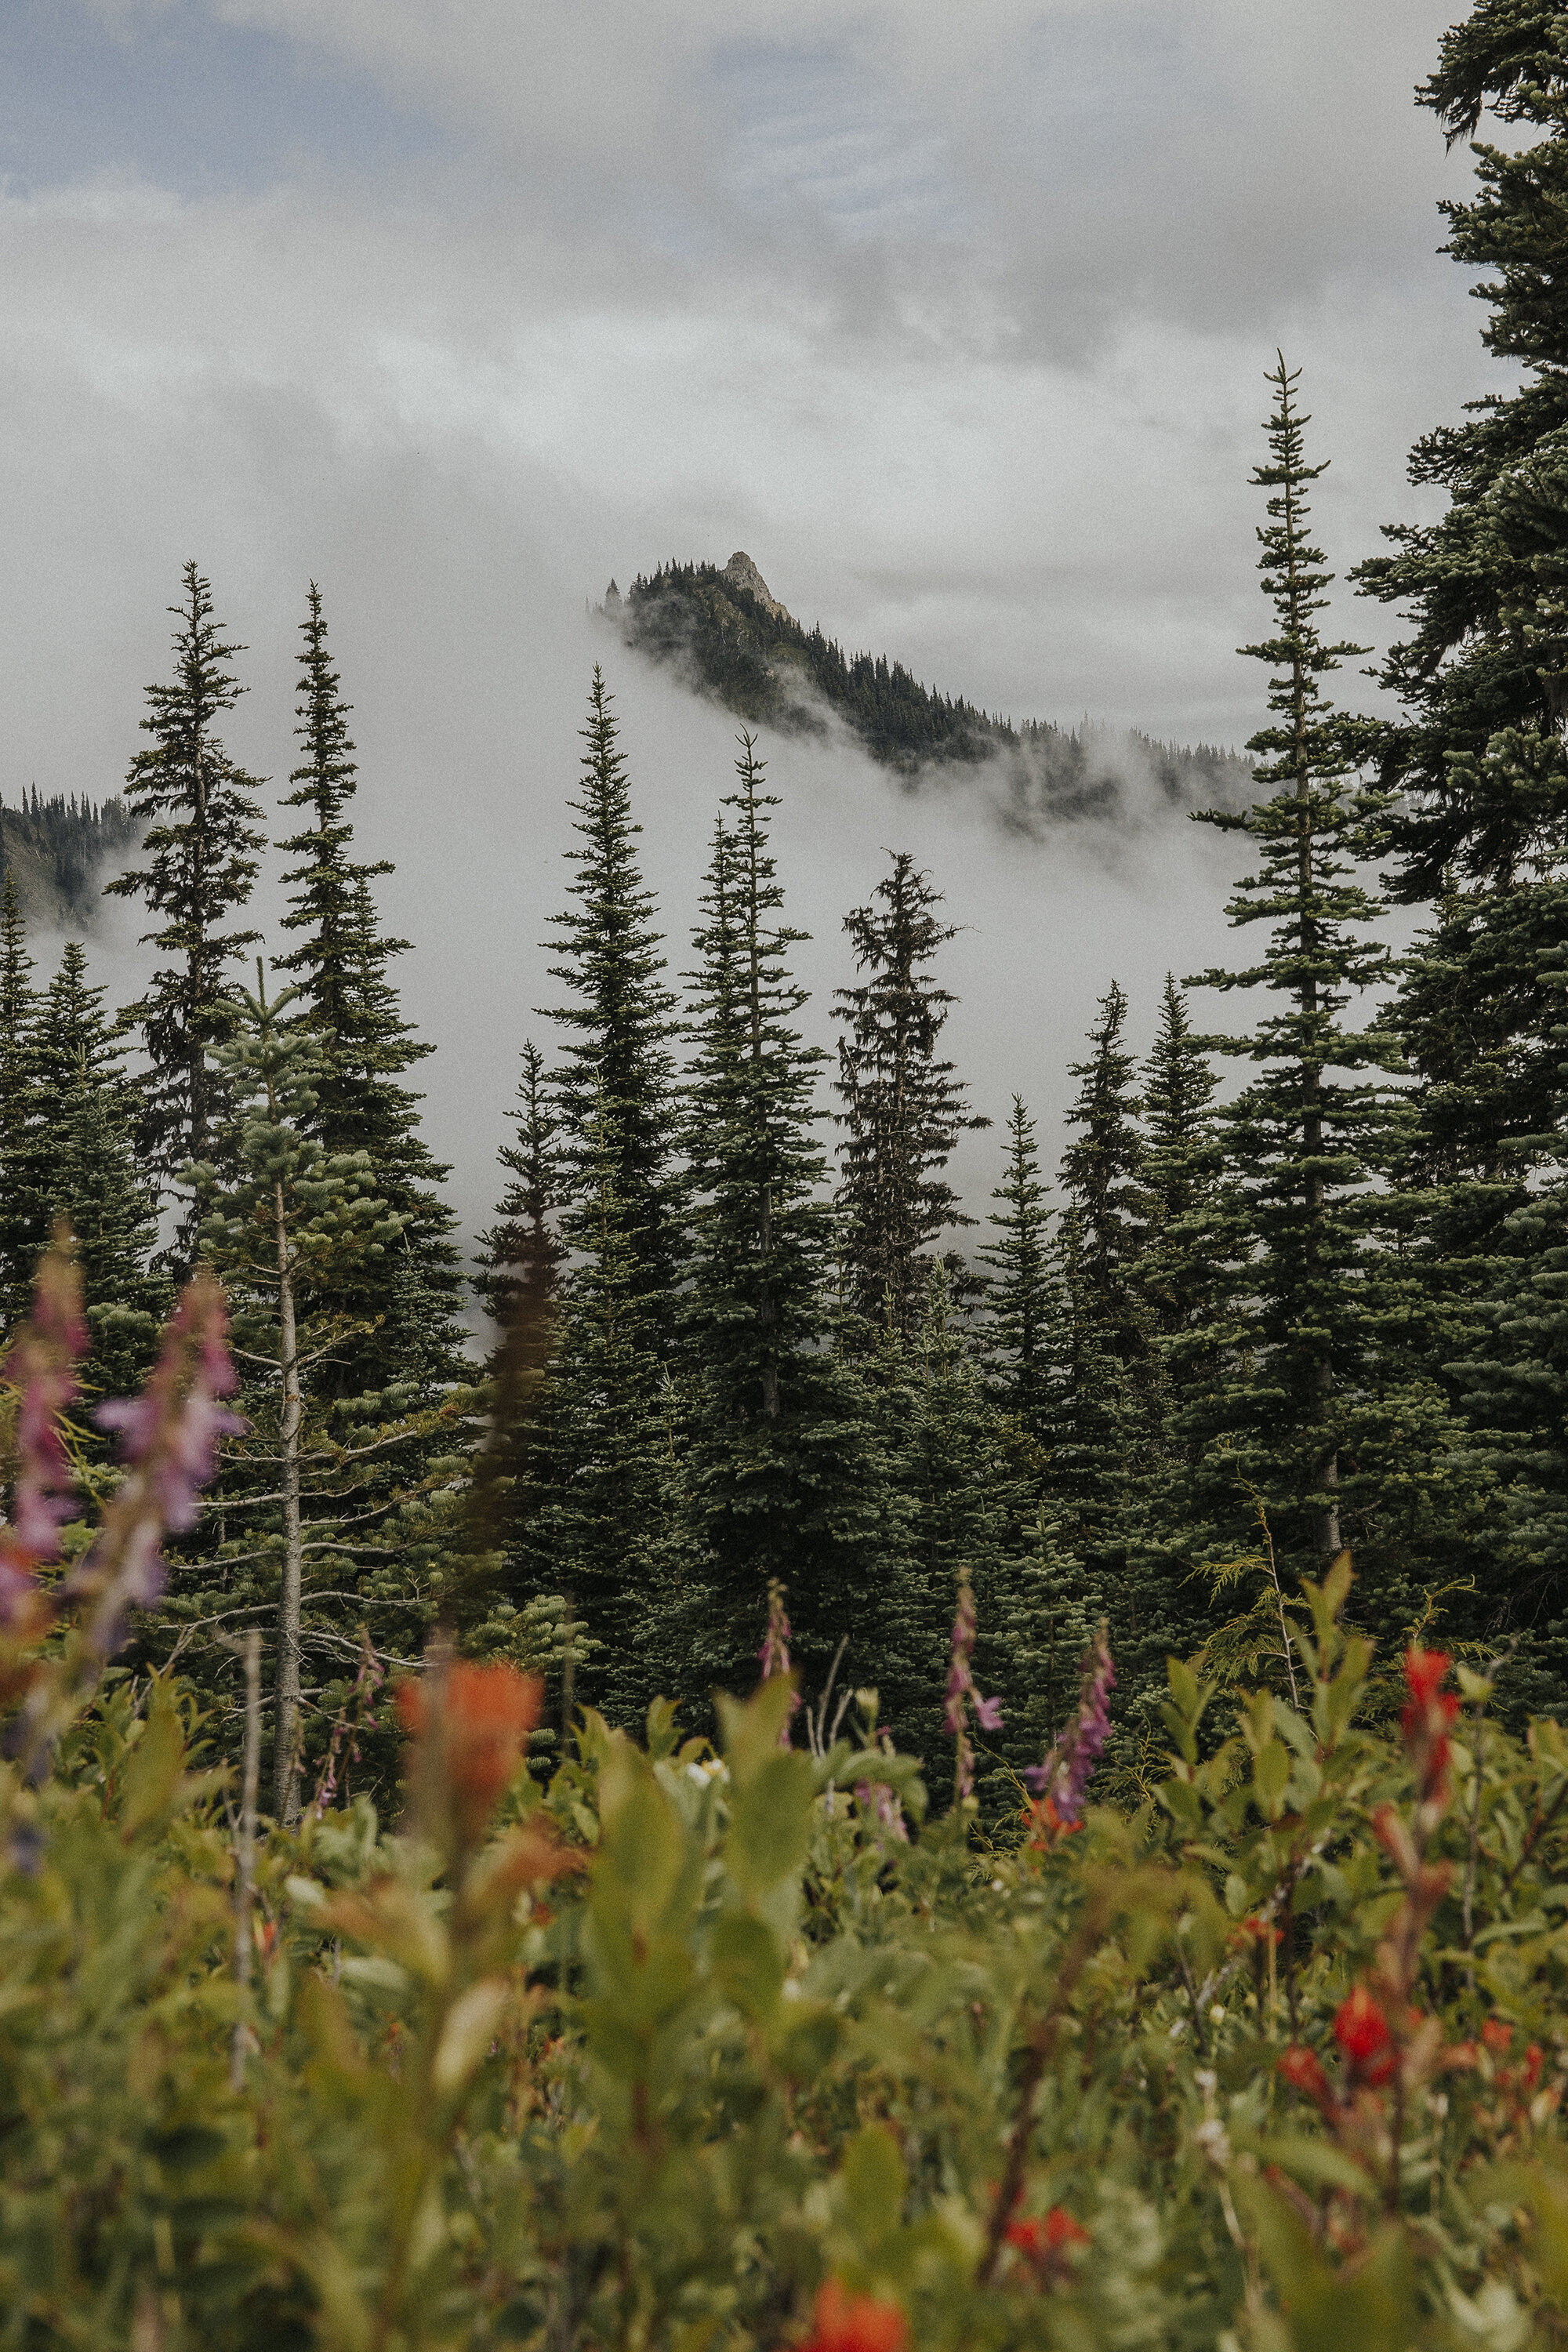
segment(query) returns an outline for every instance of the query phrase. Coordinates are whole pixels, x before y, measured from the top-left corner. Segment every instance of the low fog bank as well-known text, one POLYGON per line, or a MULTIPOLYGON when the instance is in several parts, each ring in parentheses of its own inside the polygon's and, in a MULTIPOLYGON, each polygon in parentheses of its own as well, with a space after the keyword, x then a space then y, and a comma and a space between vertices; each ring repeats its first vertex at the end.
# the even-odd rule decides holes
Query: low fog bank
MULTIPOLYGON (((562 1001, 546 942, 552 917, 564 906, 585 691, 595 660, 603 662, 621 723, 647 878, 658 895, 673 975, 684 971, 715 812, 733 779, 737 722, 616 645, 563 601, 517 633, 515 660, 475 692, 472 667, 443 657, 400 663, 390 646, 373 657, 363 615, 341 596, 328 604, 359 750, 363 785, 353 810, 361 854, 395 859, 397 870, 377 885, 385 929, 412 943, 395 967, 406 1015, 438 1050, 417 1069, 429 1144, 454 1170, 450 1194, 468 1242, 490 1219, 521 1045, 531 1034, 550 1053, 553 1026, 535 1010, 562 1001)), ((789 920, 812 934, 795 963, 813 996, 804 1024, 813 1041, 833 1049, 832 992, 854 977, 842 918, 872 894, 892 850, 908 849, 931 874, 957 930, 939 970, 958 998, 946 1039, 977 1109, 1001 1125, 1016 1089, 1039 1116, 1047 1161, 1054 1166, 1073 1082, 1066 1075, 1112 976, 1131 995, 1133 1042, 1142 1052, 1152 1039, 1164 972, 1191 972, 1224 952, 1224 905, 1237 849, 1171 806, 1151 777, 1129 773, 1126 802, 1112 818, 1082 816, 1030 837, 1001 827, 985 771, 961 771, 916 789, 879 768, 839 729, 831 737, 762 736, 789 920)), ((266 737, 272 776, 264 794, 276 838, 287 828, 273 809, 287 762, 287 630, 274 630, 253 693, 230 728, 256 765, 266 737)), ((88 945, 93 973, 118 1003, 134 997, 149 962, 141 903, 110 899, 88 945)), ((973 1213, 984 1216, 1002 1144, 994 1131, 963 1138, 952 1171, 973 1213)), ((271 953, 282 951, 282 857, 271 853, 251 911, 271 953)), ((42 978, 57 959, 60 939, 41 932, 33 942, 42 978)))
MULTIPOLYGON (((320 415, 283 399, 270 418, 249 417, 244 439, 208 430, 176 450, 178 418, 126 417, 118 468, 81 481, 47 563, 0 583, 0 664, 12 715, 0 788, 112 793, 140 744, 145 683, 170 676, 168 606, 187 553, 207 572, 247 693, 223 726, 228 750, 258 777, 272 839, 294 830, 279 805, 294 762, 295 659, 308 581, 320 582, 357 747, 356 854, 397 866, 376 887, 386 929, 412 943, 395 967, 407 1015, 438 1049, 417 1071, 431 1147, 454 1168, 450 1197, 468 1236, 490 1222, 521 1042, 553 1034, 533 1008, 560 1001, 542 941, 564 900, 586 687, 600 659, 617 699, 649 880, 658 893, 672 971, 683 971, 714 812, 732 779, 735 723, 608 639, 586 609, 585 584, 608 578, 613 546, 665 535, 658 520, 516 457, 502 469, 482 436, 421 452, 335 431, 320 415), (59 692, 68 644, 72 690, 59 692)), ((791 920, 815 936, 799 955, 813 1037, 831 1047, 830 992, 851 978, 842 917, 872 892, 891 849, 910 849, 932 873, 958 931, 942 973, 960 999, 948 1034, 977 1108, 1000 1121, 1016 1087, 1039 1114, 1047 1160, 1055 1164, 1071 1061, 1111 976, 1129 991, 1138 1048, 1152 1037, 1163 974, 1200 970, 1220 952, 1237 845, 1173 811, 1134 777, 1115 821, 1086 818, 1032 840, 1004 829, 975 772, 912 793, 841 736, 763 739, 791 920)), ((111 900, 89 951, 115 1003, 132 1000, 147 964, 140 903, 111 900)), ((998 1167, 998 1136, 966 1137, 953 1175, 981 1213, 998 1167)), ((271 852, 249 916, 280 953, 283 858, 271 852)), ((731 545, 757 536, 740 515, 712 532, 731 545)), ((59 943, 40 934, 34 951, 51 967, 59 943)))

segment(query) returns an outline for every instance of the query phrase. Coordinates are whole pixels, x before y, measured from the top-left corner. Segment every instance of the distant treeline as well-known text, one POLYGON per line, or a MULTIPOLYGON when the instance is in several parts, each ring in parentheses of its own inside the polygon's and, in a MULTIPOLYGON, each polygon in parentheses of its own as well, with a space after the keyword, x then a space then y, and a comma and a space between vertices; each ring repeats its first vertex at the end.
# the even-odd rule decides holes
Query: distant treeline
POLYGON ((908 776, 931 766, 999 762, 1006 785, 1006 814, 1026 827, 1043 818, 1113 814, 1131 773, 1141 771, 1175 804, 1246 804, 1251 791, 1251 763, 1231 750, 1169 744, 1132 731, 1068 730, 1047 721, 1015 722, 921 684, 900 663, 864 652, 847 656, 836 641, 763 604, 752 592, 712 563, 669 563, 635 580, 623 600, 614 590, 605 604, 630 645, 655 659, 684 667, 695 688, 749 721, 786 732, 822 733, 827 709, 838 714, 876 761, 908 776))
POLYGON ((22 910, 34 920, 89 919, 98 904, 100 870, 115 854, 130 850, 138 838, 139 825, 118 795, 98 803, 74 794, 45 797, 34 787, 14 806, 0 801, 0 874, 14 873, 22 910))

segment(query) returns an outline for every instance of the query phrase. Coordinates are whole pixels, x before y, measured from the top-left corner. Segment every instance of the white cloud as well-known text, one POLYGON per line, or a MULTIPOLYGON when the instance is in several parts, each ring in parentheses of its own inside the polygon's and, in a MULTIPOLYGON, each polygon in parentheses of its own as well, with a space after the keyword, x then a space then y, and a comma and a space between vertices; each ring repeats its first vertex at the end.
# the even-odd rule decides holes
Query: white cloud
MULTIPOLYGON (((0 419, 8 562, 0 582, 1 788, 113 789, 135 745, 142 685, 161 671, 178 564, 195 552, 250 657, 236 748, 275 778, 291 764, 289 657, 306 578, 321 577, 357 716, 368 845, 401 861, 389 914, 421 947, 405 979, 443 1049, 429 1083, 442 1135, 492 1134, 527 1006, 544 997, 539 925, 555 901, 584 664, 583 598, 665 557, 750 551, 792 610, 990 707, 1073 720, 1085 711, 1179 737, 1239 740, 1258 720, 1263 681, 1232 650, 1254 631, 1257 425, 1275 342, 1302 362, 1328 475, 1317 515, 1336 571, 1375 547, 1377 522, 1415 510, 1402 474, 1406 446, 1489 383, 1459 273, 1437 259, 1436 194, 1463 187, 1466 166, 1408 101, 1447 17, 1447 0, 1300 0, 1288 10, 1233 0, 78 0, 122 42, 244 40, 246 70, 275 70, 271 106, 355 76, 442 129, 437 148, 371 158, 353 144, 279 156, 264 187, 225 178, 220 90, 194 174, 85 153, 34 192, 0 194, 0 419)), ((906 811, 859 762, 817 771, 799 750, 780 757, 812 818, 793 847, 826 973, 840 906, 871 887, 877 845, 903 819, 947 862, 954 917, 979 922, 964 1037, 997 1112, 1012 1082, 1046 1092, 1112 970, 1133 981, 1183 962, 1183 929, 1217 927, 1218 895, 1188 849, 1115 881, 1093 862, 1020 863, 946 810, 906 811)), ((679 888, 727 761, 727 723, 634 678, 626 700, 663 877, 679 888)), ((1350 635, 1384 626, 1353 605, 1335 616, 1350 635)))

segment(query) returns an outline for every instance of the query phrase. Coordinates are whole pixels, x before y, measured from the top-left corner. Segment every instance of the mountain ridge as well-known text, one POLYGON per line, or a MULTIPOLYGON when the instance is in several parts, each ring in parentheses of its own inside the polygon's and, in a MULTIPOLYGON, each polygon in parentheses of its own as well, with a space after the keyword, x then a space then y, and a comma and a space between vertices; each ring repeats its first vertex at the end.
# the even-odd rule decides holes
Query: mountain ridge
POLYGON ((1169 743, 1134 730, 1065 729, 1049 720, 1014 721, 921 683, 900 662, 868 653, 847 656, 817 625, 807 630, 771 592, 750 554, 737 550, 723 568, 708 562, 668 562, 635 579, 624 597, 613 580, 599 609, 629 647, 682 677, 689 688, 749 722, 795 735, 826 735, 837 719, 875 761, 896 772, 910 789, 979 769, 998 788, 999 814, 1017 829, 1037 835, 1057 822, 1125 816, 1142 782, 1174 807, 1243 806, 1253 797, 1251 763, 1233 750, 1169 743))

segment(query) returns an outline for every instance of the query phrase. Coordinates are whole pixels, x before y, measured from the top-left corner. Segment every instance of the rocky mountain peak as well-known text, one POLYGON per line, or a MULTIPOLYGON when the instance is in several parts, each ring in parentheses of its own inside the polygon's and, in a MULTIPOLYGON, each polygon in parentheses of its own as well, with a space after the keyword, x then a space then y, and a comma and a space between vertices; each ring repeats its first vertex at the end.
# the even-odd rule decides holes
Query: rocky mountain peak
POLYGON ((794 620, 786 608, 773 596, 752 559, 744 551, 736 551, 731 557, 721 576, 731 583, 750 593, 773 617, 786 622, 794 620))

